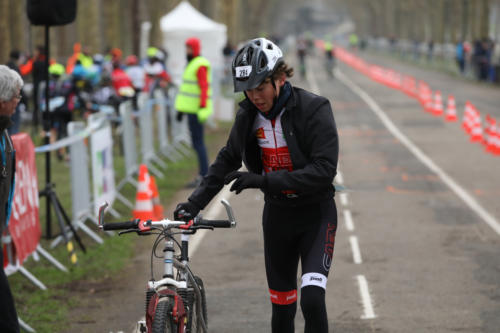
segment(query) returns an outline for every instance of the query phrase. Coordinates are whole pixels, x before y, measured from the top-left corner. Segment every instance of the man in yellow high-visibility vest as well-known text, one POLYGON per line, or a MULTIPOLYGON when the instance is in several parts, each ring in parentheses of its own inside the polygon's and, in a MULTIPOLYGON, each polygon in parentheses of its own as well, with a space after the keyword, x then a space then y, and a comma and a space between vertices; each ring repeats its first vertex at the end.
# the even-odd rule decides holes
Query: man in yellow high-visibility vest
POLYGON ((212 108, 211 89, 210 85, 211 81, 211 66, 209 61, 200 55, 201 51, 201 44, 198 38, 193 37, 186 40, 186 54, 188 63, 182 77, 182 83, 176 98, 175 104, 175 108, 178 112, 176 119, 180 121, 185 113, 187 113, 189 129, 191 134, 192 144, 198 156, 199 168, 199 174, 193 182, 187 185, 190 187, 197 187, 201 182, 203 177, 207 174, 208 168, 208 162, 206 148, 204 142, 204 124, 212 112, 212 108))

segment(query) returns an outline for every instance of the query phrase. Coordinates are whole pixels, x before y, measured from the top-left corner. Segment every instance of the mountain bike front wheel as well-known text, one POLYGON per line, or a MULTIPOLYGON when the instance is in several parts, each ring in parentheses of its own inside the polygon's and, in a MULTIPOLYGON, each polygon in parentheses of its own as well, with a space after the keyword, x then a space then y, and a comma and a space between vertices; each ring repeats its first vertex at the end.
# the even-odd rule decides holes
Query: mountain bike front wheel
POLYGON ((173 315, 172 311, 174 306, 172 298, 167 297, 160 299, 157 305, 155 310, 155 314, 152 326, 152 333, 177 333, 177 327, 174 322, 173 315))

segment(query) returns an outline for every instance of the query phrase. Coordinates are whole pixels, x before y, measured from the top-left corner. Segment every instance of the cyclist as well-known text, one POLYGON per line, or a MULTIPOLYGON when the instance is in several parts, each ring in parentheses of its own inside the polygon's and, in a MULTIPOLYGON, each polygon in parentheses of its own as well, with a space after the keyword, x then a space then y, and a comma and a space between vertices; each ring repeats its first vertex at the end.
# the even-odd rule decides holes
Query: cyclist
POLYGON ((305 78, 306 72, 306 65, 305 60, 307 52, 307 44, 305 40, 301 38, 297 42, 297 55, 299 62, 299 67, 301 78, 305 78))
POLYGON ((334 74, 333 72, 335 65, 335 55, 333 45, 331 42, 327 41, 324 42, 325 60, 325 68, 330 78, 333 78, 334 74))
POLYGON ((221 150, 200 184, 189 197, 188 201, 178 204, 174 213, 175 219, 196 216, 220 190, 224 185, 234 181, 230 189, 238 194, 246 188, 260 188, 264 193, 263 230, 266 274, 272 305, 272 332, 294 332, 294 318, 296 313, 298 264, 300 259, 302 268, 301 307, 305 320, 305 332, 326 333, 328 329, 325 296, 327 278, 332 259, 337 221, 333 182, 338 158, 338 136, 330 104, 327 99, 291 85, 286 78, 293 76, 293 70, 284 61, 282 51, 272 42, 262 37, 250 41, 237 52, 232 63, 234 90, 244 92, 246 99, 242 101, 226 145, 221 150), (249 171, 238 171, 243 161, 249 171))

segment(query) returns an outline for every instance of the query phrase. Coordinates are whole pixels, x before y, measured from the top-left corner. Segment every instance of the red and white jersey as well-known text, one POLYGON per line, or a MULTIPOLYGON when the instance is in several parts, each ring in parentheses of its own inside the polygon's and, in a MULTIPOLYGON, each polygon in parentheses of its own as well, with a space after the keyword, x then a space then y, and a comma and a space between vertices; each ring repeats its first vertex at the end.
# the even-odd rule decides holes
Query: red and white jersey
POLYGON ((293 170, 292 162, 284 134, 281 124, 281 118, 283 111, 274 119, 270 120, 267 119, 259 113, 256 116, 253 129, 262 152, 263 172, 267 173, 278 170, 285 169, 289 171, 293 170))

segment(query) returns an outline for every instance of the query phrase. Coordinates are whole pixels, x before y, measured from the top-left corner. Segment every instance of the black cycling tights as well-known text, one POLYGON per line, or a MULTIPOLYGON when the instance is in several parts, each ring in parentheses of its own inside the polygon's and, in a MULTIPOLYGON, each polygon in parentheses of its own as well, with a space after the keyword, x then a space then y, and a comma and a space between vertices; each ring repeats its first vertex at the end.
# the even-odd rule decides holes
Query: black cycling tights
POLYGON ((325 291, 328 275, 332 260, 337 222, 336 208, 333 199, 301 207, 281 207, 266 203, 263 214, 263 225, 266 271, 272 305, 272 333, 294 333, 294 319, 297 307, 297 274, 300 259, 302 280, 300 294, 300 305, 304 316, 306 333, 328 333, 328 323, 325 302, 325 291))
POLYGON ((309 333, 328 332, 328 324, 325 300, 325 289, 314 286, 306 286, 301 289, 301 300, 300 300, 302 312, 305 319, 305 333, 309 333))
POLYGON ((284 332, 282 333, 294 332, 294 318, 296 313, 296 309, 297 303, 295 302, 288 305, 280 305, 272 303, 272 332, 284 332))
MULTIPOLYGON (((300 303, 303 315, 305 319, 305 333, 313 333, 328 332, 328 324, 325 300, 325 289, 314 286, 307 286, 301 289, 301 298, 300 303)), ((287 305, 272 304, 272 332, 289 333, 294 333, 294 320, 297 302, 287 305)))

